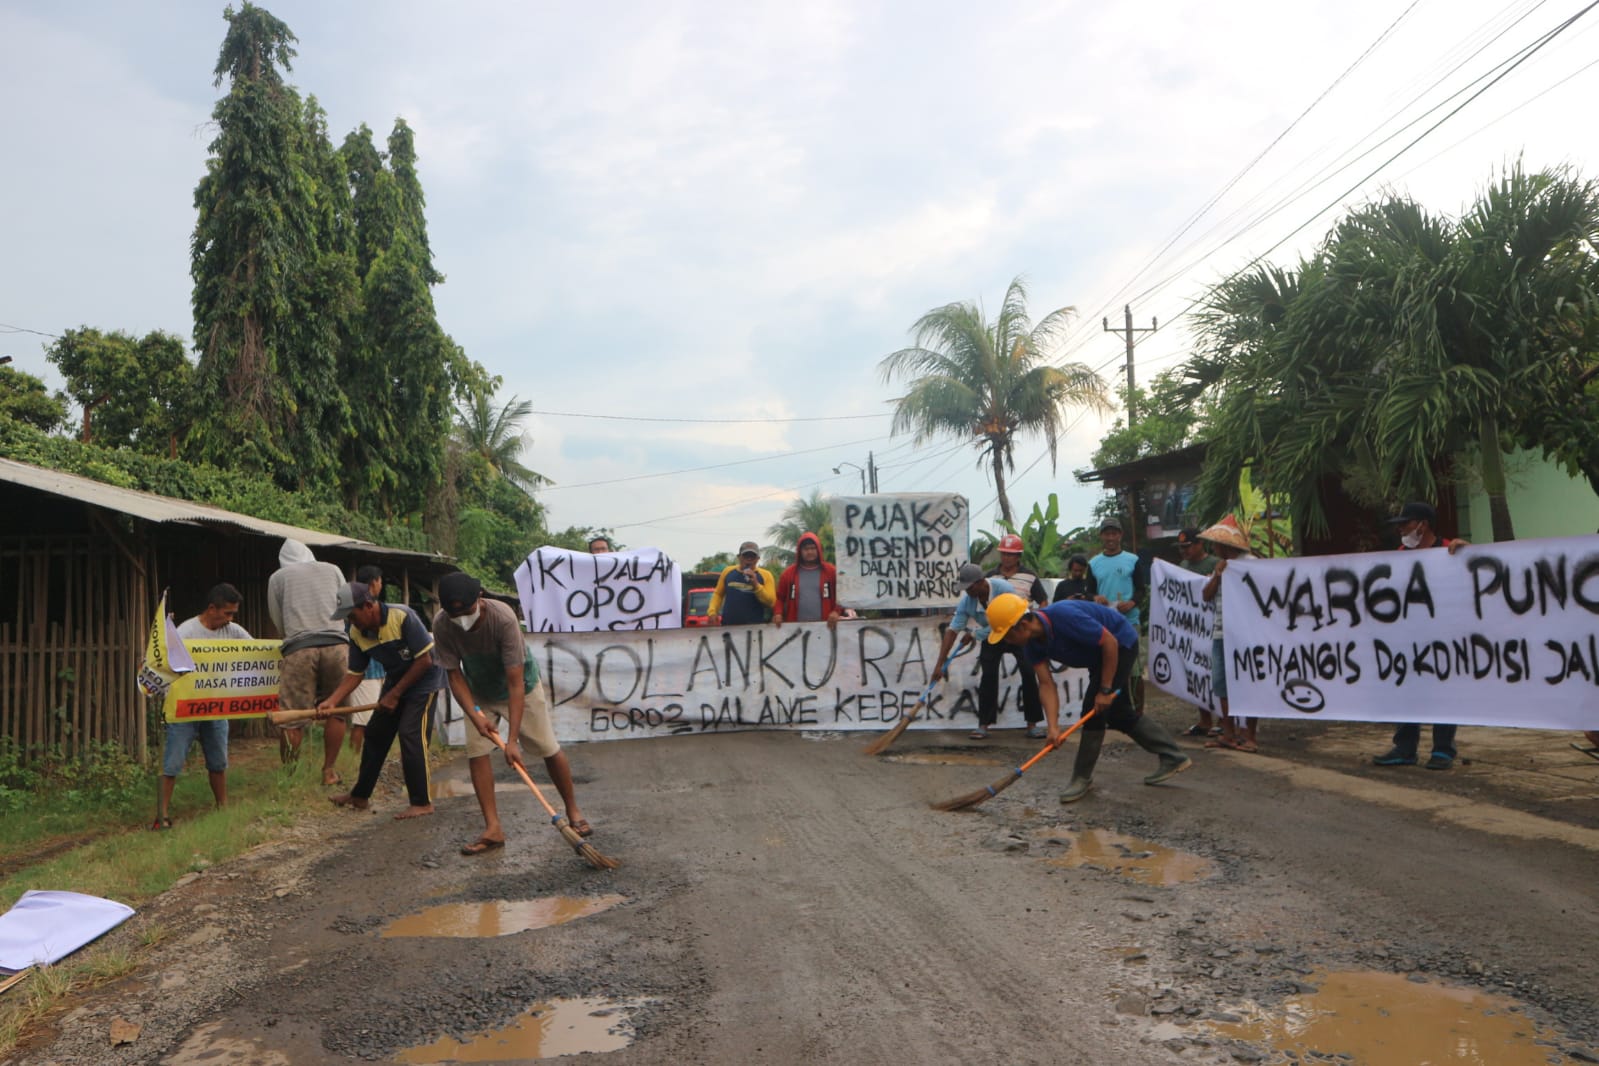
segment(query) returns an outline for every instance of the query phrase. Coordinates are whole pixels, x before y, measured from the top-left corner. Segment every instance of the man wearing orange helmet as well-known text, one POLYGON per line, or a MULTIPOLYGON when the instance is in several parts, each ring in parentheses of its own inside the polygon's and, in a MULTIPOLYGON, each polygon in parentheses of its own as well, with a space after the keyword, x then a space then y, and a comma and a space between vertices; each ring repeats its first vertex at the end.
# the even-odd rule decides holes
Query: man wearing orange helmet
POLYGON ((1119 729, 1160 760, 1155 772, 1143 778, 1146 785, 1157 785, 1192 767, 1192 762, 1160 722, 1135 710, 1128 685, 1139 639, 1123 613, 1108 605, 1068 600, 1035 610, 1016 595, 1001 595, 991 600, 987 609, 991 643, 1003 642, 1019 649, 1034 671, 1051 742, 1060 737, 1059 692, 1052 675, 1052 663, 1088 669, 1089 679, 1081 713, 1095 712, 1082 729, 1071 781, 1059 800, 1068 804, 1084 798, 1092 787, 1092 778, 1107 727, 1119 729))

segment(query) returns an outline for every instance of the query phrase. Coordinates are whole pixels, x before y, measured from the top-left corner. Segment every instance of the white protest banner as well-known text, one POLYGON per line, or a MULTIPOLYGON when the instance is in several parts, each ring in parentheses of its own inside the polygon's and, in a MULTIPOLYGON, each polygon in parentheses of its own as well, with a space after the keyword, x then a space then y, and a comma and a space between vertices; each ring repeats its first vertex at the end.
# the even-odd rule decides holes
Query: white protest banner
MULTIPOLYGON (((792 731, 882 730, 893 725, 916 704, 936 665, 944 618, 843 622, 832 629, 821 623, 631 632, 527 635, 550 693, 556 736, 563 742, 644 738, 756 729, 792 731)), ((967 729, 976 722, 978 672, 975 651, 955 660, 951 678, 937 684, 912 729, 967 729)), ((1002 657, 998 727, 1023 728, 1014 657, 1002 657)), ((1062 693, 1062 722, 1074 721, 1087 685, 1086 671, 1072 670, 1055 674, 1062 693)))
POLYGON ((681 625, 682 592, 678 566, 668 555, 653 547, 596 555, 547 546, 534 551, 514 575, 526 626, 533 632, 579 632, 609 630, 677 628, 681 625))
POLYGON ((1225 658, 1231 710, 1236 715, 1272 717, 1316 716, 1358 721, 1444 723, 1588 730, 1599 728, 1599 536, 1468 546, 1452 556, 1444 548, 1281 560, 1242 559, 1231 562, 1223 577, 1225 658))
POLYGON ((1148 631, 1148 675, 1160 689, 1208 711, 1217 712, 1219 703, 1212 692, 1211 669, 1212 632, 1214 605, 1203 601, 1201 592, 1209 578, 1157 559, 1153 563, 1148 631))
POLYGON ((839 603, 854 608, 885 609, 953 607, 961 592, 956 577, 959 567, 968 560, 969 537, 967 499, 955 494, 931 493, 923 494, 885 494, 834 497, 831 501, 839 583, 839 603))

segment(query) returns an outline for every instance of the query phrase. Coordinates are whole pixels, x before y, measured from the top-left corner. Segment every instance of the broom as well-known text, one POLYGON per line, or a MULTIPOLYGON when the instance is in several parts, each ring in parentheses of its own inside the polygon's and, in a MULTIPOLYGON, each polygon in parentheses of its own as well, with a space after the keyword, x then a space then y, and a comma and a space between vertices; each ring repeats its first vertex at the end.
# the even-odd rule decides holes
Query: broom
POLYGON ((289 709, 268 712, 267 716, 273 725, 279 726, 290 725, 323 717, 343 716, 376 710, 380 704, 373 704, 337 707, 324 712, 315 708, 289 709))
POLYGON ((954 811, 968 809, 977 805, 1005 790, 1041 759, 1055 750, 1073 733, 1082 727, 1097 712, 1092 709, 1060 735, 1056 741, 1047 744, 1035 755, 994 784, 944 802, 931 805, 934 809, 942 811, 954 811))
MULTIPOLYGON (((512 764, 549 815, 552 824, 579 855, 594 868, 603 870, 614 869, 620 866, 619 861, 606 856, 591 845, 571 826, 565 815, 557 813, 521 764, 512 764)), ((490 734, 490 738, 503 752, 506 748, 496 732, 490 734)))
MULTIPOLYGON (((863 749, 865 754, 875 756, 886 752, 908 728, 925 705, 936 681, 930 681, 911 710, 905 715, 888 731, 863 749)), ((952 651, 943 661, 942 668, 947 677, 950 662, 969 651, 975 644, 974 640, 952 651)))

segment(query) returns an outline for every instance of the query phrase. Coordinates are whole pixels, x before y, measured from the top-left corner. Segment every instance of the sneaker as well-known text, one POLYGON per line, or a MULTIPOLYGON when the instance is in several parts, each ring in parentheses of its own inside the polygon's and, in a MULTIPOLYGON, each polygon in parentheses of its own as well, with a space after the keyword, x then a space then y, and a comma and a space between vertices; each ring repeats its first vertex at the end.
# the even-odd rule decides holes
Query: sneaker
POLYGON ((1034 724, 1026 730, 1026 737, 1033 739, 1042 739, 1047 737, 1047 728, 1042 724, 1034 724))
POLYGON ((1451 755, 1436 751, 1431 753, 1429 759, 1425 765, 1426 770, 1450 770, 1454 761, 1451 755))
POLYGON ((1416 765, 1418 759, 1414 752, 1406 752, 1395 746, 1382 755, 1374 757, 1372 761, 1375 766, 1397 766, 1416 765))

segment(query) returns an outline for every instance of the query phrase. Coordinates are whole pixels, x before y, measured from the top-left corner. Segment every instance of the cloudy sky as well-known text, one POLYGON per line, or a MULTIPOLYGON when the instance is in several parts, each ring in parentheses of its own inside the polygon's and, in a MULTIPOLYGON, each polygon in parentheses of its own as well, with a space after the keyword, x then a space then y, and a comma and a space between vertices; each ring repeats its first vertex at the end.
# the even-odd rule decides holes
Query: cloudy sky
MULTIPOLYGON (((1058 356, 1119 374, 1122 345, 1099 324, 1131 300, 1138 325, 1163 324, 1138 350, 1139 380, 1181 361, 1190 342, 1182 313, 1205 286, 1266 252, 1287 261, 1325 232, 1337 211, 1386 185, 1453 212, 1517 154, 1531 167, 1570 164, 1599 177, 1589 106, 1598 87, 1599 11, 1579 21, 1429 133, 1422 134, 1543 36, 1586 6, 1586 0, 1395 0, 1096 3, 516 4, 277 0, 266 5, 300 38, 291 80, 327 108, 335 140, 363 121, 383 137, 397 115, 415 126, 435 259, 448 278, 435 294, 443 327, 541 413, 530 423, 528 463, 558 483, 542 496, 556 525, 612 526, 625 544, 662 546, 686 564, 763 534, 795 492, 859 490, 858 466, 875 454, 883 491, 962 491, 973 503, 975 529, 992 528, 993 490, 968 445, 891 438, 879 359, 907 343, 907 327, 927 309, 961 299, 995 307, 1012 276, 1026 275, 1034 314, 1073 304, 1081 319, 1058 356), (764 419, 721 424, 622 419, 764 419)), ((191 335, 187 246, 216 96, 211 74, 224 30, 221 3, 1 3, 0 324, 49 334, 80 325, 191 335)), ((1020 510, 1058 490, 1069 524, 1084 520, 1097 494, 1075 482, 1109 419, 1075 416, 1053 472, 1040 440, 1023 442, 1011 493, 1020 510)), ((20 368, 51 377, 37 334, 4 332, 0 348, 20 368)))

